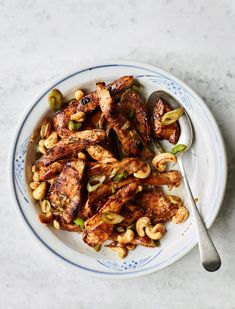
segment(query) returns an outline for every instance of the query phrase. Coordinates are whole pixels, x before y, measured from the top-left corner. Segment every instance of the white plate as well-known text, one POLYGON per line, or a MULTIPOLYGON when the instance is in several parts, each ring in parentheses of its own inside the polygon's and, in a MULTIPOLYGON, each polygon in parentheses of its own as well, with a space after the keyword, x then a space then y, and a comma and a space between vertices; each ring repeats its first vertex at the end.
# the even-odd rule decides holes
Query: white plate
MULTIPOLYGON (((40 94, 30 105, 18 127, 15 138, 12 144, 10 160, 10 183, 17 207, 18 212, 27 226, 45 248, 63 261, 73 265, 78 269, 101 276, 122 278, 138 276, 154 272, 168 266, 178 260, 193 248, 197 242, 195 228, 192 215, 185 223, 178 225, 168 223, 167 232, 158 248, 148 248, 140 247, 130 252, 124 260, 117 259, 116 255, 106 248, 96 252, 84 244, 78 234, 55 230, 39 223, 37 214, 39 210, 32 199, 28 186, 26 175, 28 180, 31 176, 31 166, 32 150, 28 150, 28 144, 31 133, 48 111, 47 95, 50 90, 55 87, 60 89, 62 93, 69 96, 77 87, 91 90, 95 89, 95 82, 101 80, 108 82, 112 81, 124 75, 134 75, 145 88, 146 96, 156 90, 165 90, 178 99, 186 109, 192 121, 195 133, 195 140, 191 149, 185 156, 186 169, 190 184, 195 197, 199 197, 199 207, 207 226, 210 227, 214 221, 221 205, 226 185, 227 169, 226 152, 219 128, 208 108, 199 96, 180 80, 168 73, 155 67, 137 62, 123 61, 106 62, 78 70, 60 79, 40 94)), ((181 189, 177 189, 173 193, 179 194, 187 205, 187 199, 182 185, 181 189)))

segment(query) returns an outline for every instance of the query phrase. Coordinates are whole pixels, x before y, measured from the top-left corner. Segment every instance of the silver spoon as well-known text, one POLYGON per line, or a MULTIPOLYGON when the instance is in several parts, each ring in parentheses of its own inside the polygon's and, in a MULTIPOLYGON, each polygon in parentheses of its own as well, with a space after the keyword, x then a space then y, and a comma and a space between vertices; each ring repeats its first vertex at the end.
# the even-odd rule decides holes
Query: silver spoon
MULTIPOLYGON (((180 137, 178 143, 178 144, 182 144, 187 146, 187 148, 177 156, 177 159, 179 166, 183 179, 188 196, 195 223, 196 224, 198 240, 201 262, 204 268, 208 271, 213 272, 219 269, 221 265, 221 260, 219 255, 213 243, 206 227, 196 205, 190 186, 188 182, 183 163, 183 154, 191 147, 193 140, 193 131, 190 119, 186 112, 180 117, 179 121, 181 129, 180 137)), ((148 100, 148 106, 152 111, 154 105, 159 98, 165 99, 166 102, 173 108, 183 107, 182 104, 169 94, 163 91, 154 91, 150 96, 148 100)))

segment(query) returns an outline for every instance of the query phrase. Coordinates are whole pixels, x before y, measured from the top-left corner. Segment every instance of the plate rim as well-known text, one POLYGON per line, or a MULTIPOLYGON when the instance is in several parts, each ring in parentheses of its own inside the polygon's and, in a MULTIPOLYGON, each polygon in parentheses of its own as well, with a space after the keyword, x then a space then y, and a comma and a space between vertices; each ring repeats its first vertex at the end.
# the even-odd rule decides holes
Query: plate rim
POLYGON ((19 137, 20 129, 25 121, 35 103, 52 88, 59 83, 70 76, 73 76, 82 71, 90 69, 95 69, 96 67, 116 65, 138 66, 139 68, 152 70, 153 72, 162 74, 172 79, 176 82, 184 86, 184 88, 196 98, 204 109, 211 122, 214 129, 215 129, 217 138, 219 139, 222 153, 223 162, 221 162, 224 173, 222 173, 221 189, 219 193, 219 202, 217 202, 217 207, 212 215, 210 224, 206 226, 210 228, 214 222, 221 208, 226 189, 228 170, 228 163, 226 149, 224 139, 220 128, 215 118, 207 105, 197 93, 183 81, 174 75, 154 65, 151 65, 143 62, 127 60, 104 60, 106 61, 92 62, 87 65, 78 67, 76 70, 68 71, 52 81, 48 86, 42 88, 29 102, 18 122, 10 144, 8 164, 10 191, 11 189, 11 197, 14 202, 17 213, 21 218, 23 222, 28 228, 37 240, 43 248, 47 247, 47 252, 51 252, 51 256, 56 256, 61 263, 65 261, 72 266, 87 274, 97 277, 114 278, 129 278, 143 276, 163 269, 170 266, 180 259, 195 247, 197 243, 196 237, 187 247, 186 250, 182 250, 182 252, 172 259, 171 263, 159 269, 154 269, 154 267, 148 270, 144 270, 141 272, 114 274, 95 272, 91 269, 88 269, 73 263, 60 255, 46 244, 33 229, 21 211, 17 197, 13 188, 15 187, 13 173, 14 151, 19 137))

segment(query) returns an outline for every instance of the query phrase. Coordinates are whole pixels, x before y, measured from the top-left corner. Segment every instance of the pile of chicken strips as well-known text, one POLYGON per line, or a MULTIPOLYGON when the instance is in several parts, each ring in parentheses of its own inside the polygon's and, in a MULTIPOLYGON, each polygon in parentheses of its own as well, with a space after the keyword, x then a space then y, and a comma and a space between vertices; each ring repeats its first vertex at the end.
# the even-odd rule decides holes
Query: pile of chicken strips
POLYGON ((84 243, 98 251, 102 245, 116 251, 119 257, 124 258, 130 250, 134 250, 137 245, 153 248, 160 245, 160 240, 166 232, 165 223, 169 221, 178 224, 186 220, 189 213, 178 196, 164 194, 164 185, 169 188, 178 187, 181 182, 181 176, 178 170, 168 170, 169 162, 173 167, 177 160, 175 154, 183 149, 184 145, 177 145, 180 133, 180 128, 178 120, 184 111, 178 109, 173 111, 169 103, 161 99, 156 100, 152 113, 147 111, 145 99, 143 95, 143 87, 137 83, 132 76, 124 76, 107 85, 101 81, 96 84, 96 90, 87 94, 80 89, 75 91, 73 100, 67 102, 59 90, 54 88, 49 94, 48 102, 54 116, 45 118, 38 129, 32 135, 31 142, 35 145, 36 153, 36 160, 32 168, 32 181, 30 185, 34 199, 38 201, 41 210, 39 216, 41 223, 50 225, 57 229, 81 233, 84 243), (167 153, 160 147, 159 141, 166 139, 172 144, 172 151, 167 153), (159 151, 153 151, 153 140, 158 146, 159 151))

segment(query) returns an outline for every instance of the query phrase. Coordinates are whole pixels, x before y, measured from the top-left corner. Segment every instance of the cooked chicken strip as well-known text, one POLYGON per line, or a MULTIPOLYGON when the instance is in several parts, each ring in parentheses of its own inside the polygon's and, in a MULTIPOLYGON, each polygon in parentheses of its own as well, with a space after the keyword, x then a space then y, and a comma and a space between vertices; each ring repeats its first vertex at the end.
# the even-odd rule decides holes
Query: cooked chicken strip
POLYGON ((100 208, 100 204, 102 206, 105 199, 112 195, 118 190, 124 186, 125 186, 131 183, 139 183, 139 179, 132 177, 128 178, 118 182, 115 182, 111 181, 102 185, 95 191, 91 192, 88 194, 88 198, 85 205, 82 213, 85 218, 89 218, 100 208))
POLYGON ((54 127, 56 131, 61 138, 65 137, 74 133, 74 132, 69 130, 68 127, 68 123, 70 120, 71 115, 75 114, 77 109, 78 102, 75 100, 73 100, 70 104, 60 111, 53 117, 53 121, 54 127))
POLYGON ((161 140, 163 139, 167 139, 170 143, 175 144, 176 144, 179 138, 179 136, 180 130, 178 122, 176 122, 170 125, 166 126, 161 122, 162 116, 166 113, 172 110, 170 106, 164 101, 160 99, 156 102, 153 113, 154 125, 154 132, 156 137, 161 140))
POLYGON ((134 196, 138 185, 134 183, 123 187, 114 195, 110 197, 101 209, 92 217, 85 222, 85 230, 83 234, 83 239, 88 245, 92 246, 101 245, 104 241, 108 239, 112 233, 114 226, 111 224, 102 221, 102 214, 109 212, 116 213, 120 213, 122 206, 134 196))
POLYGON ((151 175, 144 179, 139 179, 132 176, 118 182, 110 181, 101 185, 97 190, 89 193, 88 198, 84 207, 83 212, 84 217, 87 218, 93 215, 96 210, 98 209, 100 204, 102 205, 103 201, 108 197, 115 193, 119 189, 128 184, 133 183, 142 184, 146 184, 154 186, 158 186, 167 185, 172 187, 175 186, 175 187, 179 186, 181 179, 180 172, 172 170, 167 172, 160 173, 156 175, 151 175))
POLYGON ((141 152, 144 148, 143 144, 139 135, 136 130, 132 128, 129 120, 122 114, 113 100, 110 93, 106 87, 104 83, 100 82, 101 83, 97 83, 97 94, 99 98, 100 102, 100 107, 106 119, 109 123, 117 135, 118 138, 122 145, 123 151, 126 156, 136 156, 141 154, 141 152))
POLYGON ((52 212, 56 214, 61 212, 62 221, 63 220, 67 223, 71 223, 75 215, 78 211, 81 203, 82 195, 82 185, 84 172, 86 163, 82 160, 78 159, 78 160, 65 166, 57 179, 57 181, 51 185, 48 194, 48 199, 53 207, 52 212))
POLYGON ((97 145, 91 145, 87 147, 86 148, 86 149, 89 154, 93 159, 102 163, 105 164, 117 162, 117 160, 110 151, 107 150, 101 146, 96 144, 97 145))
MULTIPOLYGON (((96 91, 94 91, 89 94, 81 99, 76 110, 85 112, 85 113, 93 111, 99 104, 99 98, 96 91)), ((107 86, 108 92, 109 90, 112 95, 123 91, 129 88, 133 85, 133 76, 124 76, 119 79, 108 85, 107 86)))
POLYGON ((182 202, 180 198, 175 196, 169 196, 164 194, 164 193, 160 191, 158 192, 145 192, 139 193, 137 197, 136 196, 136 201, 145 211, 145 216, 150 217, 152 220, 154 224, 158 222, 167 221, 171 219, 176 213, 179 207, 182 206, 182 202))
POLYGON ((142 160, 138 158, 126 158, 122 160, 115 162, 111 164, 99 163, 90 163, 89 166, 89 176, 104 175, 107 177, 109 177, 113 175, 113 178, 116 174, 120 174, 124 172, 124 171, 129 175, 141 170, 145 167, 146 167, 146 163, 142 160))
POLYGON ((181 175, 179 171, 175 170, 171 170, 171 171, 160 173, 159 173, 155 175, 152 174, 147 178, 143 180, 145 184, 148 184, 154 186, 168 185, 170 188, 173 187, 177 187, 180 185, 181 179, 181 175))
POLYGON ((45 165, 40 166, 39 173, 40 177, 39 175, 41 181, 49 180, 55 178, 62 170, 64 166, 68 161, 68 160, 61 160, 56 162, 55 162, 51 164, 48 166, 43 166, 45 165))
POLYGON ((48 165, 58 159, 70 158, 74 156, 80 151, 91 144, 92 144, 96 143, 105 139, 105 133, 103 130, 97 129, 93 129, 95 130, 90 130, 80 131, 73 134, 60 140, 54 147, 49 150, 47 154, 42 156, 37 163, 41 164, 41 163, 47 166, 48 165))
POLYGON ((125 113, 140 135, 145 143, 147 143, 150 139, 151 130, 150 129, 149 120, 147 116, 146 108, 144 99, 136 92, 134 91, 128 90, 123 93, 121 97, 120 106, 121 110, 125 113))
MULTIPOLYGON (((55 115, 53 120, 55 129, 61 138, 73 134, 68 128, 68 122, 72 114, 76 113, 76 111, 82 111, 85 113, 92 112, 99 104, 99 100, 96 91, 94 91, 83 97, 79 102, 75 100, 71 102, 68 106, 55 115)), ((107 86, 113 95, 114 94, 123 91, 132 86, 133 82, 133 76, 125 76, 117 80, 107 86)))
POLYGON ((124 205, 120 213, 124 218, 124 219, 120 224, 116 225, 125 229, 129 226, 130 226, 139 219, 139 218, 144 216, 144 211, 141 207, 136 204, 128 204, 124 205))

